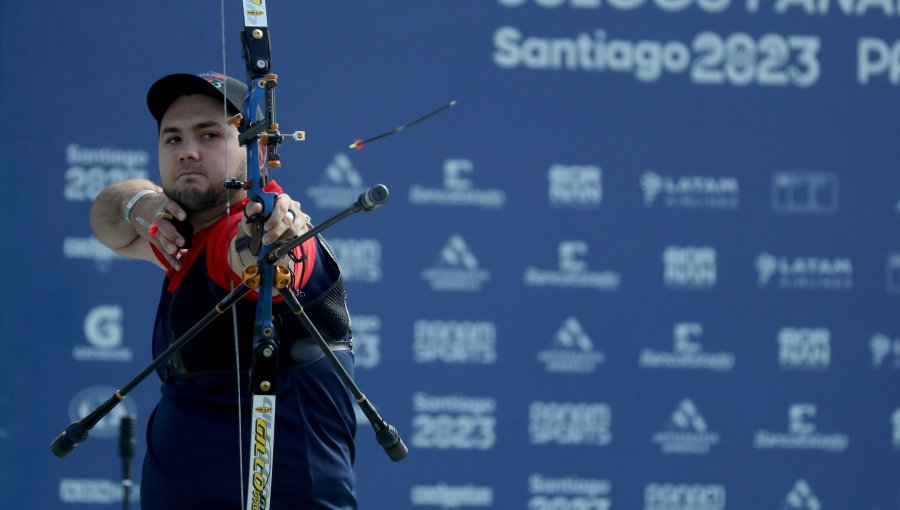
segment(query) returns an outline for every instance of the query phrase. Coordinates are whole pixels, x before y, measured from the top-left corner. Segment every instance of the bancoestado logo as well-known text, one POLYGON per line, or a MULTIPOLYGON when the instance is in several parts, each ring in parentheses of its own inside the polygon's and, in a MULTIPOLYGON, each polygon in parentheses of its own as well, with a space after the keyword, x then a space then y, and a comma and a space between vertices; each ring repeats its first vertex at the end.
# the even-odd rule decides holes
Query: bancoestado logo
POLYGON ((830 172, 778 172, 772 175, 772 208, 774 212, 786 214, 835 214, 838 210, 838 177, 836 173, 830 172))
POLYGON ((830 330, 826 328, 794 328, 786 327, 779 331, 777 337, 779 348, 779 366, 784 370, 825 371, 829 367, 831 359, 830 339, 831 335, 830 330))
POLYGON ((380 350, 381 338, 380 334, 381 324, 381 320, 379 316, 375 315, 366 315, 354 314, 352 317, 352 332, 353 350, 355 357, 355 367, 369 369, 376 367, 380 361, 380 350))
POLYGON ((809 483, 803 479, 798 479, 784 498, 782 509, 787 510, 821 510, 823 506, 813 491, 809 483))
POLYGON ((596 208, 601 204, 603 196, 602 179, 602 170, 596 165, 572 165, 554 164, 548 171, 548 198, 551 205, 560 207, 575 208, 596 208))
POLYGON ((140 150, 126 150, 107 147, 99 148, 81 147, 73 143, 66 146, 66 162, 68 167, 65 173, 66 184, 64 188, 64 198, 68 201, 82 202, 93 201, 102 189, 112 183, 127 179, 136 178, 144 179, 148 178, 148 170, 149 156, 148 152, 140 150))
POLYGON ((719 441, 719 434, 709 431, 707 423, 691 399, 683 399, 671 416, 665 430, 654 434, 652 438, 653 443, 658 444, 663 454, 695 454, 704 455, 709 454, 711 450, 719 441))
POLYGON ((493 61, 498 68, 509 70, 521 68, 533 71, 612 73, 628 74, 643 82, 658 82, 666 73, 675 75, 687 72, 692 83, 708 85, 808 87, 817 83, 822 71, 818 58, 821 42, 818 36, 771 33, 758 37, 742 32, 721 35, 708 31, 697 34, 689 44, 679 40, 660 40, 642 39, 638 41, 615 37, 602 27, 572 35, 537 36, 524 34, 520 29, 512 26, 501 26, 494 33, 493 61))
POLYGON ((346 282, 359 282, 372 283, 380 281, 382 274, 382 245, 377 239, 329 239, 328 243, 333 249, 337 258, 340 262, 341 274, 346 282))
POLYGON ((421 319, 415 321, 413 328, 413 357, 415 363, 429 363, 442 362, 448 364, 494 364, 497 358, 497 333, 495 323, 488 321, 427 320, 421 319))
MULTIPOLYGON (((70 400, 69 409, 69 418, 73 421, 79 421, 93 411, 113 395, 116 389, 111 387, 101 386, 91 386, 80 391, 70 400)), ((103 418, 91 430, 91 437, 102 438, 118 437, 121 418, 125 416, 137 416, 137 405, 132 397, 121 401, 103 418)))
POLYGON ((664 249, 662 257, 664 268, 663 276, 666 287, 675 290, 708 290, 715 287, 717 278, 716 255, 716 249, 709 247, 670 246, 664 249))
POLYGON ((583 374, 594 373, 598 364, 604 363, 605 357, 604 353, 596 349, 576 317, 568 317, 564 321, 551 342, 551 348, 537 352, 537 360, 542 363, 547 371, 553 373, 579 373, 583 374))
MULTIPOLYGON (((62 478, 59 484, 59 498, 62 503, 121 504, 123 500, 124 491, 121 481, 117 481, 101 479, 82 479, 62 478)), ((130 503, 140 503, 140 484, 133 484, 129 498, 130 503)))
POLYGON ((612 441, 611 423, 612 415, 609 405, 605 403, 583 402, 547 402, 538 401, 530 403, 529 412, 529 443, 536 445, 557 444, 567 446, 606 446, 612 441))
POLYGON ((468 484, 464 485, 450 485, 442 482, 434 485, 413 485, 410 490, 410 502, 415 506, 436 506, 448 509, 454 509, 466 507, 491 507, 494 500, 494 492, 492 487, 468 484))
POLYGON ((848 448, 849 439, 848 435, 839 432, 825 434, 817 432, 816 425, 813 420, 817 413, 817 405, 810 403, 795 403, 788 406, 788 433, 763 430, 757 430, 754 439, 754 448, 771 450, 775 449, 788 450, 815 450, 836 453, 844 452, 848 448))
POLYGON ((474 165, 472 161, 467 159, 449 159, 444 161, 443 169, 444 177, 442 188, 430 188, 418 185, 412 185, 409 194, 409 202, 414 205, 439 205, 480 207, 488 209, 498 209, 504 206, 506 199, 505 191, 498 189, 480 189, 475 187, 470 179, 465 176, 474 173, 474 165))
POLYGON ((760 288, 776 288, 786 290, 814 290, 845 291, 853 289, 853 262, 848 258, 802 257, 789 258, 761 252, 756 258, 755 264, 758 275, 758 283, 760 288))
POLYGON ((608 510, 612 505, 611 497, 612 485, 609 480, 603 479, 572 477, 550 477, 539 474, 533 474, 528 477, 528 489, 530 494, 527 506, 528 510, 608 510))
POLYGON ((681 322, 673 325, 673 351, 657 351, 650 349, 644 349, 640 351, 638 364, 641 368, 652 369, 695 369, 725 372, 731 371, 735 363, 735 356, 728 352, 703 352, 703 346, 697 339, 703 335, 703 325, 695 322, 681 322))
POLYGON ((81 361, 104 361, 127 362, 132 360, 133 354, 131 348, 121 347, 123 339, 123 310, 121 306, 115 305, 99 305, 90 310, 85 317, 83 325, 84 334, 91 346, 78 345, 73 348, 72 354, 74 359, 81 361))
POLYGON ((496 441, 496 400, 490 397, 455 395, 430 395, 423 392, 418 392, 413 395, 413 410, 415 414, 412 425, 413 430, 411 442, 413 446, 420 448, 474 450, 487 450, 493 448, 496 441))
POLYGON ((589 252, 588 244, 584 241, 578 240, 571 241, 561 241, 558 246, 558 269, 542 269, 534 267, 527 267, 524 274, 524 282, 525 286, 542 287, 546 286, 554 287, 587 288, 604 291, 618 290, 622 278, 619 273, 611 270, 601 271, 592 271, 588 269, 587 264, 582 258, 589 252))
POLYGON ((644 505, 643 510, 726 510, 726 489, 724 485, 718 484, 683 484, 661 483, 648 483, 644 489, 644 505))
POLYGON ((641 177, 640 183, 643 193, 644 207, 651 207, 657 204, 667 208, 734 210, 738 208, 740 191, 738 179, 731 177, 716 177, 692 175, 676 176, 663 175, 653 172, 645 172, 641 177))
POLYGON ((440 291, 462 291, 475 292, 480 291, 483 284, 490 280, 490 272, 479 267, 478 261, 464 239, 458 235, 453 235, 441 250, 435 265, 422 271, 422 277, 430 283, 433 290, 440 291))
POLYGON ((891 337, 886 334, 880 333, 875 333, 869 342, 869 347, 872 354, 872 365, 873 369, 889 368, 900 369, 900 337, 891 337))
POLYGON ((338 153, 324 171, 317 186, 310 187, 307 191, 307 196, 321 209, 341 209, 347 207, 358 199, 359 195, 368 189, 364 184, 362 178, 346 154, 338 153))

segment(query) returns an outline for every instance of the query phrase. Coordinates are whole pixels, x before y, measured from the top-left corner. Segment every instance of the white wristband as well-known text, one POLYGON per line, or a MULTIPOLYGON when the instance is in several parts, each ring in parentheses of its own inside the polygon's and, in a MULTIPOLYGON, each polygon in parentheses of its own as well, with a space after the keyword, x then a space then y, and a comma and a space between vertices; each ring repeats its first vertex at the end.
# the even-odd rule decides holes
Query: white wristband
POLYGON ((124 208, 124 218, 127 222, 131 223, 131 212, 133 208, 137 203, 140 199, 148 194, 159 193, 155 190, 149 189, 144 189, 134 194, 126 204, 124 208))

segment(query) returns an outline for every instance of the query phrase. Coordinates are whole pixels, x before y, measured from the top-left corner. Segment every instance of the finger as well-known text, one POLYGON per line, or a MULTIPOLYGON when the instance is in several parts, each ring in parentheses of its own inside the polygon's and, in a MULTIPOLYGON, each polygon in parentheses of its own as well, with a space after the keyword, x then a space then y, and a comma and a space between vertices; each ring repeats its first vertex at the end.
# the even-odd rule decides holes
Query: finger
MULTIPOLYGON (((185 240, 184 239, 177 230, 173 223, 162 219, 157 222, 157 238, 164 242, 169 243, 180 248, 184 245, 185 240)), ((170 251, 167 246, 165 251, 169 252, 170 251)))
POLYGON ((179 220, 183 221, 187 218, 187 214, 185 210, 175 201, 170 199, 166 203, 164 207, 164 211, 166 211, 179 220))

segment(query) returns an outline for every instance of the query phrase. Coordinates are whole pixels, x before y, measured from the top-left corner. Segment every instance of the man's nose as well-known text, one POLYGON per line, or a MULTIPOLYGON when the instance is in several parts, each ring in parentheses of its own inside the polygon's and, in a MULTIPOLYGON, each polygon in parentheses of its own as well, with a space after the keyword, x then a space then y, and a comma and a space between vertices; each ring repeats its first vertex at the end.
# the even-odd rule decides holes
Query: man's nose
POLYGON ((191 141, 186 141, 182 143, 180 148, 181 150, 179 154, 179 161, 185 161, 189 160, 198 161, 199 159, 199 153, 197 144, 191 141))

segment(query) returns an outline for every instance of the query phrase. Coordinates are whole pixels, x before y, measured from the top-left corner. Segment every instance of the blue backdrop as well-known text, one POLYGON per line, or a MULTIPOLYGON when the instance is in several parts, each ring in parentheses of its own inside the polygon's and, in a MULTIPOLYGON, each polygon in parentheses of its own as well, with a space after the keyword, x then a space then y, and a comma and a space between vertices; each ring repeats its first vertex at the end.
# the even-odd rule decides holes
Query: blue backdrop
MULTIPOLYGON (((383 209, 342 222, 327 233, 345 267, 356 341, 358 382, 411 448, 407 460, 391 464, 363 422, 358 439, 358 480, 361 508, 484 508, 545 510, 900 509, 900 240, 900 93, 899 4, 892 0, 533 0, 272 2, 269 6, 280 123, 285 130, 306 129, 308 141, 285 147, 278 180, 318 222, 346 206, 366 186, 384 182, 392 193, 383 209), (453 99, 457 107, 405 132, 353 152, 346 145, 408 121, 453 99)), ((59 461, 47 448, 54 437, 149 363, 149 339, 162 275, 153 265, 115 257, 92 238, 87 215, 94 195, 109 182, 140 175, 158 180, 155 125, 144 104, 146 89, 164 73, 221 70, 241 78, 239 6, 226 1, 224 31, 217 2, 37 2, 0 4, 0 141, 6 188, 0 389, 0 499, 16 507, 106 509, 120 504, 117 417, 127 412, 139 418, 137 474, 144 449, 142 434, 160 388, 156 378, 145 382, 67 458, 59 461)))

